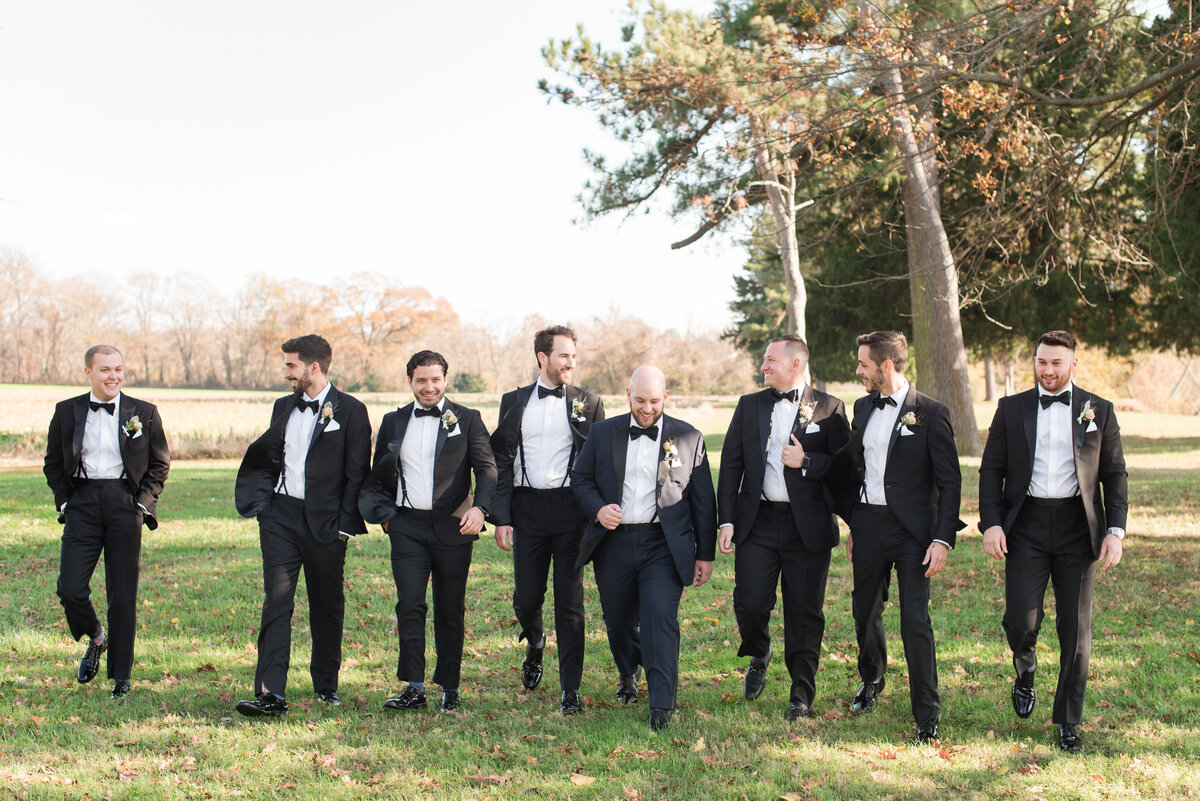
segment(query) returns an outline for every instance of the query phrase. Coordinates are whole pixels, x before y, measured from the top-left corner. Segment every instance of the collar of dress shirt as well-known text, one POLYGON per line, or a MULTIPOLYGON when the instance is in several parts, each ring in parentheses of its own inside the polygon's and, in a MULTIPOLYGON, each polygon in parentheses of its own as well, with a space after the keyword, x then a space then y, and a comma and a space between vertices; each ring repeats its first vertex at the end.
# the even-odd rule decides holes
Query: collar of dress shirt
POLYGON ((94 392, 89 392, 89 402, 100 403, 116 403, 115 410, 119 410, 121 402, 122 394, 120 392, 109 401, 103 401, 94 394, 94 392))
MULTIPOLYGON (((663 434, 663 424, 665 415, 660 415, 659 418, 650 426, 657 426, 658 432, 655 442, 660 441, 663 434)), ((643 426, 636 422, 636 417, 630 412, 630 424, 631 428, 645 429, 648 426, 643 426)))
POLYGON ((1056 396, 1069 391, 1073 392, 1074 390, 1073 380, 1071 380, 1063 389, 1056 393, 1047 392, 1039 383, 1037 386, 1039 397, 1046 396, 1056 396))
MULTIPOLYGON (((444 412, 446 400, 444 394, 436 407, 440 413, 444 412)), ((416 410, 422 407, 419 401, 414 400, 413 409, 413 417, 415 417, 416 410)))
POLYGON ((315 400, 318 404, 318 408, 322 407, 331 387, 331 383, 327 382, 323 390, 314 398, 309 396, 307 391, 302 394, 302 399, 306 401, 311 401, 315 400))
POLYGON ((896 397, 896 409, 900 408, 904 403, 908 393, 910 385, 906 378, 902 378, 902 382, 895 392, 890 395, 879 394, 884 398, 891 397, 896 397))
MULTIPOLYGON (((537 386, 543 387, 548 390, 553 390, 556 388, 548 385, 541 381, 540 375, 535 382, 535 386, 533 392, 535 399, 537 399, 537 386)), ((560 385, 563 389, 564 399, 565 397, 565 391, 566 385, 560 385)))

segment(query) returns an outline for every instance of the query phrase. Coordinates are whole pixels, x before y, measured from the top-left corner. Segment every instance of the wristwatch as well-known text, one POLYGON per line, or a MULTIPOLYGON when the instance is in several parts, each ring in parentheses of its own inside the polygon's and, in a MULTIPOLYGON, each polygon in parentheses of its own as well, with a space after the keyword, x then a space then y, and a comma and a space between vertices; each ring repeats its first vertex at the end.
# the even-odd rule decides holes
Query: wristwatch
POLYGON ((1109 527, 1106 534, 1116 536, 1120 540, 1124 540, 1126 533, 1124 529, 1119 527, 1109 527))
POLYGON ((807 469, 810 465, 811 461, 810 456, 806 454, 803 458, 801 464, 801 469, 807 469))

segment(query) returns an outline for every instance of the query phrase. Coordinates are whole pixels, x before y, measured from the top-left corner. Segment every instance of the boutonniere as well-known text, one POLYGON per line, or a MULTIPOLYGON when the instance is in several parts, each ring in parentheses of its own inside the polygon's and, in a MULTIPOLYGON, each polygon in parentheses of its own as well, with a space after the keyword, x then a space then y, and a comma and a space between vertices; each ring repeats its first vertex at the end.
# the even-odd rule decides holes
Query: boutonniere
POLYGON ((130 438, 134 438, 141 433, 143 426, 138 415, 134 415, 124 423, 123 428, 124 433, 130 438))
POLYGON ((812 421, 815 410, 815 403, 810 403, 801 406, 798 412, 798 424, 806 427, 812 421))
POLYGON ((585 401, 578 398, 572 401, 571 410, 571 419, 578 422, 584 422, 586 419, 586 411, 587 409, 585 401))
POLYGON ((898 431, 902 428, 912 428, 921 424, 914 411, 908 411, 900 418, 895 429, 898 431))
POLYGON ((1077 423, 1081 424, 1086 423, 1091 423, 1095 417, 1095 411, 1092 406, 1091 400, 1089 398, 1081 408, 1081 412, 1077 419, 1077 423))
POLYGON ((681 464, 678 458, 678 450, 676 440, 673 438, 663 443, 664 458, 663 461, 667 462, 669 467, 677 467, 681 464))
POLYGON ((440 418, 442 428, 448 431, 452 430, 458 424, 458 419, 452 410, 447 409, 440 418))
POLYGON ((333 419, 336 410, 332 402, 326 401, 321 410, 321 418, 327 423, 333 419))

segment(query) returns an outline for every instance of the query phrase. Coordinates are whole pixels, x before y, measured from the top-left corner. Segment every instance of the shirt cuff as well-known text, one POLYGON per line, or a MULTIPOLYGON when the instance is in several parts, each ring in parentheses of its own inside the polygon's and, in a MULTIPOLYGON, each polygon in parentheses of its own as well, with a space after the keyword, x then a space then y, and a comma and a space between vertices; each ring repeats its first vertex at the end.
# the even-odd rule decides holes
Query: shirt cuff
POLYGON ((139 503, 137 505, 140 510, 145 514, 149 514, 148 510, 143 504, 139 503))
POLYGON ((339 539, 345 541, 356 536, 355 534, 342 531, 338 531, 339 539))
POLYGON ((58 510, 61 513, 63 513, 67 507, 68 503, 67 501, 64 501, 58 510))
POLYGON ((1118 527, 1113 526, 1108 528, 1106 534, 1116 536, 1118 539, 1123 540, 1126 534, 1125 529, 1118 527))
POLYGON ((726 522, 724 523, 719 524, 718 529, 726 527, 733 527, 733 523, 726 522))
POLYGON ((952 550, 952 546, 944 540, 934 538, 931 542, 940 544, 947 548, 947 551, 952 550))

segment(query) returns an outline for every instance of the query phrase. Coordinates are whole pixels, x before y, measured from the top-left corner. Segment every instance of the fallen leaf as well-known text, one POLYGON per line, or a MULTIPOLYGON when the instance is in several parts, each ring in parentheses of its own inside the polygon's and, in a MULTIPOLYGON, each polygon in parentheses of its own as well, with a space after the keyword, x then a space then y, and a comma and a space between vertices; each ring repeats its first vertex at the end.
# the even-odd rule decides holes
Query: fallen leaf
POLYGON ((594 777, 590 777, 579 773, 571 775, 570 782, 578 786, 584 786, 589 785, 598 780, 594 777))
POLYGON ((701 737, 691 746, 690 751, 693 753, 697 753, 706 749, 706 744, 704 739, 705 738, 701 737))

